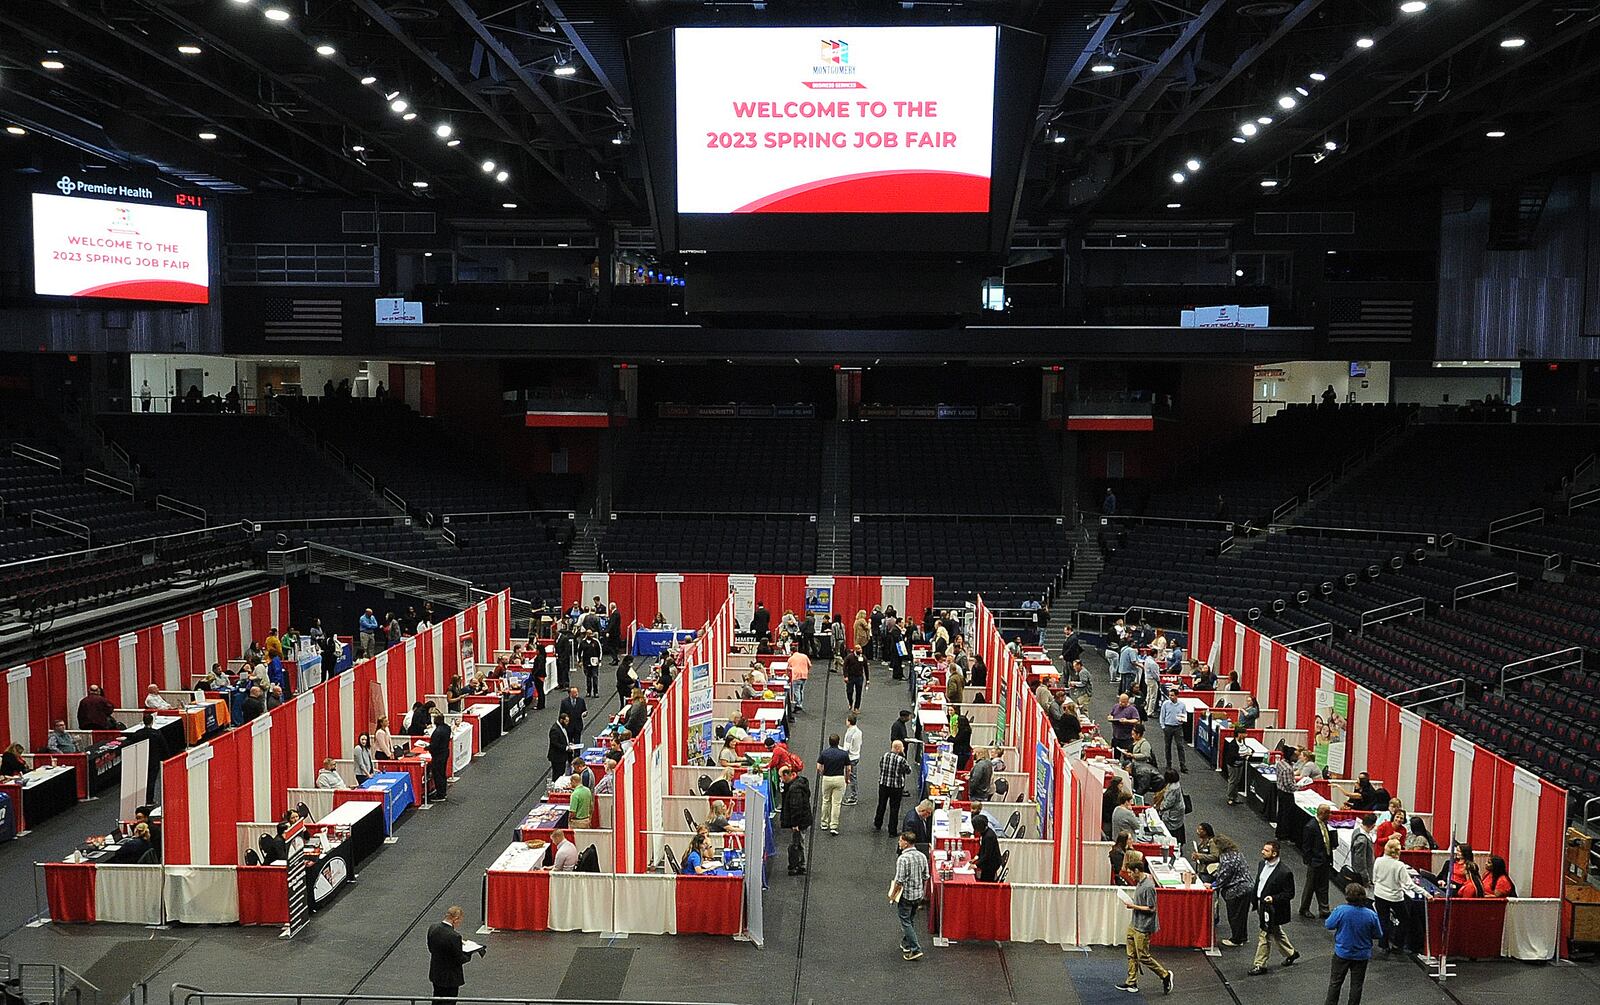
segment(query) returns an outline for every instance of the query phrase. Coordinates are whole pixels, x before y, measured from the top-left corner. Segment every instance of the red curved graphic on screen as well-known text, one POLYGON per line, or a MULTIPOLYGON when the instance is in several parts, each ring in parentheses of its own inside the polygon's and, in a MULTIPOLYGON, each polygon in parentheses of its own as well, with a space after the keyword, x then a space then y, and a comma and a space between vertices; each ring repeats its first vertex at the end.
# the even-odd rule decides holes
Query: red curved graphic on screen
POLYGON ((209 291, 207 286, 176 280, 128 280, 104 284, 75 292, 72 296, 117 299, 146 300, 179 303, 205 304, 209 302, 209 291))
POLYGON ((861 173, 810 182, 763 197, 734 210, 740 213, 984 213, 989 211, 989 178, 964 173, 930 170, 905 170, 861 173))

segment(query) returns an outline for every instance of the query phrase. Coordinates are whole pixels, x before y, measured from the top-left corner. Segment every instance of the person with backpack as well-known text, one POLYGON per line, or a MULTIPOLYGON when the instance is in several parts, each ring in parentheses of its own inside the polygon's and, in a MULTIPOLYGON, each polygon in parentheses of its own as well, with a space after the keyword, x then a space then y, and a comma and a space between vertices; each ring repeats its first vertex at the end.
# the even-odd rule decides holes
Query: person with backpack
POLYGON ((779 770, 780 789, 779 800, 779 826, 791 833, 788 855, 788 875, 805 875, 807 871, 804 845, 805 833, 812 825, 812 799, 808 781, 791 764, 785 763, 779 770))

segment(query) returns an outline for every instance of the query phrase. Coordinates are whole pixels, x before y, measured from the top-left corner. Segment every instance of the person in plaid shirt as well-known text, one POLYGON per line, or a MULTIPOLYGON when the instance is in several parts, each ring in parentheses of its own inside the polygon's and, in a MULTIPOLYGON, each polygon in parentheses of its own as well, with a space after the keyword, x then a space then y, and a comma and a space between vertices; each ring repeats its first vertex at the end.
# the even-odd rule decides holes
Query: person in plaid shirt
POLYGON ((924 898, 929 871, 928 859, 915 847, 916 835, 909 831, 900 833, 898 840, 900 852, 896 862, 894 877, 888 892, 889 901, 895 904, 902 929, 901 947, 904 960, 913 961, 923 956, 917 936, 915 917, 918 908, 924 898))
POLYGON ((880 761, 879 797, 875 816, 874 831, 882 830, 886 807, 891 827, 900 819, 900 805, 904 794, 903 787, 905 779, 909 773, 910 767, 904 756, 904 743, 900 740, 893 740, 889 751, 884 754, 880 761))

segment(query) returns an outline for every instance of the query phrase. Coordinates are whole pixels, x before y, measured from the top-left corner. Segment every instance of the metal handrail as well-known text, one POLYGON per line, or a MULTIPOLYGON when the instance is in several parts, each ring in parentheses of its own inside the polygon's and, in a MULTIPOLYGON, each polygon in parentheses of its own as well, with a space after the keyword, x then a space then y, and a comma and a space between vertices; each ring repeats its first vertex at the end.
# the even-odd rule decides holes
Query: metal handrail
POLYGON ((1113 521, 1138 524, 1147 523, 1153 524, 1160 523, 1180 524, 1184 527, 1210 527, 1219 528, 1231 533, 1237 528, 1234 521, 1205 518, 1177 518, 1121 514, 1107 515, 1102 514, 1099 518, 1103 526, 1113 521))
POLYGON ((1542 506, 1513 514, 1491 521, 1486 531, 1486 540, 1491 542, 1495 533, 1500 533, 1536 523, 1541 523, 1545 520, 1546 514, 1542 506))
POLYGON ((1554 570, 1560 566, 1562 561, 1562 554, 1558 552, 1548 553, 1492 543, 1475 539, 1465 539, 1460 539, 1460 543, 1478 546, 1490 551, 1511 553, 1517 555, 1525 555, 1537 559, 1546 571, 1554 570))
POLYGON ((384 500, 401 511, 404 512, 409 512, 408 502, 388 487, 384 487, 381 494, 384 500))
POLYGON ((1600 502, 1600 488, 1595 488, 1572 494, 1567 501, 1567 515, 1571 515, 1577 510, 1600 502))
POLYGON ((1573 646, 1554 652, 1538 655, 1504 665, 1498 672, 1499 690, 1504 693, 1506 684, 1531 677, 1564 670, 1576 665, 1581 666, 1583 662, 1584 651, 1582 647, 1573 646), (1515 668, 1560 658, 1565 658, 1562 662, 1557 663, 1511 677, 1506 674, 1515 668))
POLYGON ((1455 677, 1414 688, 1394 694, 1388 696, 1388 700, 1404 708, 1413 708, 1421 705, 1462 696, 1466 693, 1466 683, 1463 677, 1455 677), (1408 704, 1398 701, 1403 697, 1433 690, 1442 687, 1448 687, 1454 685, 1459 689, 1451 693, 1425 699, 1408 704))
POLYGON ((1363 635, 1366 628, 1400 617, 1425 613, 1426 601, 1424 597, 1419 596, 1371 609, 1361 614, 1357 630, 1358 636, 1363 635))
MULTIPOLYGON (((299 994, 240 992, 208 992, 190 985, 175 983, 169 995, 169 1005, 206 1005, 215 1000, 224 1000, 230 1003, 284 1003, 290 1005, 324 1002, 340 1005, 358 1002, 383 1003, 387 1005, 430 1005, 434 1000, 431 996, 415 997, 400 995, 332 994, 299 994)), ((579 999, 471 997, 463 995, 452 999, 460 1005, 618 1005, 617 1000, 579 999)), ((625 1005, 687 1005, 689 1003, 642 999, 628 1001, 625 1005)), ((712 1003, 712 1005, 730 1005, 730 1003, 712 1003)))
POLYGON ((85 483, 99 486, 131 497, 135 497, 135 490, 132 483, 96 469, 86 469, 83 474, 85 483))
POLYGON ((470 605, 474 584, 468 580, 328 545, 309 541, 305 543, 308 568, 315 572, 337 578, 352 579, 365 573, 386 580, 387 587, 400 591, 432 591, 452 602, 470 605))
POLYGON ((1325 638, 1331 638, 1333 634, 1333 626, 1331 622, 1323 622, 1282 633, 1271 637, 1272 641, 1288 646, 1298 645, 1318 641, 1325 638), (1303 633, 1313 633, 1302 638, 1296 637, 1303 633))
POLYGON ((1269 523, 1275 524, 1294 511, 1301 503, 1301 497, 1297 495, 1291 497, 1278 505, 1272 512, 1269 523))
MULTIPOLYGON (((772 517, 793 518, 808 517, 814 520, 818 514, 814 512, 774 511, 680 510, 644 510, 614 509, 609 516, 613 522, 620 516, 659 518, 676 518, 680 517, 705 518, 767 518, 772 517)), ((919 518, 925 514, 916 514, 919 518)), ((938 516, 929 514, 930 518, 938 516)), ((872 514, 858 514, 858 516, 872 514)))
POLYGON ((1334 474, 1327 473, 1322 476, 1311 483, 1306 489, 1305 496, 1307 500, 1331 486, 1334 480, 1334 474))
POLYGON ((258 533, 263 530, 294 529, 301 528, 308 529, 325 526, 361 527, 374 526, 411 526, 411 517, 402 518, 392 515, 385 515, 379 517, 292 518, 244 522, 249 528, 258 533))
POLYGON ((1570 480, 1572 484, 1578 483, 1595 465, 1597 461, 1597 456, 1595 452, 1591 452, 1575 466, 1570 476, 1570 480))
POLYGON ((1455 611, 1460 601, 1505 589, 1517 589, 1521 578, 1515 573, 1502 573, 1454 587, 1452 591, 1451 609, 1455 611))
POLYGON ((351 464, 351 471, 371 489, 375 491, 377 487, 376 480, 372 474, 359 464, 351 464))
POLYGON ((80 538, 88 545, 92 545, 90 528, 84 524, 42 509, 34 509, 28 515, 30 525, 41 526, 47 529, 80 538))
POLYGON ((1324 525, 1298 524, 1286 525, 1274 523, 1268 527, 1269 533, 1313 532, 1326 532, 1376 538, 1395 537, 1412 540, 1421 539, 1425 544, 1434 545, 1442 540, 1441 535, 1431 532, 1391 531, 1373 529, 1324 525))
POLYGON ((192 519, 197 519, 204 525, 209 524, 207 511, 203 508, 174 497, 159 493, 154 501, 157 508, 166 509, 192 519))
POLYGON ((572 520, 576 519, 576 511, 561 509, 520 509, 518 510, 503 510, 456 512, 445 513, 440 516, 440 524, 447 526, 454 522, 489 522, 492 518, 507 517, 518 517, 530 519, 547 516, 557 516, 572 520))
POLYGON ((45 451, 14 441, 11 445, 12 455, 24 460, 57 470, 62 470, 62 462, 60 458, 45 451))
POLYGON ((240 528, 248 533, 252 528, 246 520, 175 533, 153 536, 73 551, 22 559, 0 565, 0 576, 12 576, 31 566, 49 568, 61 563, 70 564, 74 561, 85 561, 115 551, 133 552, 143 546, 158 547, 162 544, 200 535, 213 535, 231 528, 240 528))

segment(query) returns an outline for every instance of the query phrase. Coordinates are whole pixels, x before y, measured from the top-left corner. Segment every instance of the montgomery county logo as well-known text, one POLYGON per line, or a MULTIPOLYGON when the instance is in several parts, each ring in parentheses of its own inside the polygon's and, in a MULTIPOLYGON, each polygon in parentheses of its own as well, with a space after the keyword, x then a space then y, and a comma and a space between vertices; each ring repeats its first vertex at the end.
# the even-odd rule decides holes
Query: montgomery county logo
POLYGON ((820 44, 821 48, 821 62, 842 65, 849 63, 849 46, 846 41, 822 39, 820 44))

